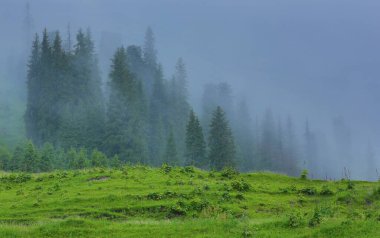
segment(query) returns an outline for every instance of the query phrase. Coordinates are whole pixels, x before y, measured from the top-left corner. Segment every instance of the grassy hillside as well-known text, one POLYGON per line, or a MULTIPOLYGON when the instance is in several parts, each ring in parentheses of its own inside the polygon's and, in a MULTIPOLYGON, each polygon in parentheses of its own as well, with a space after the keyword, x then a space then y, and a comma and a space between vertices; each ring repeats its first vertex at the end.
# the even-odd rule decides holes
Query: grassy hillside
POLYGON ((333 182, 304 180, 270 173, 236 174, 232 171, 216 172, 209 172, 188 168, 177 168, 165 167, 156 169, 142 166, 133 166, 117 170, 97 169, 29 175, 2 173, 0 181, 0 237, 380 237, 380 192, 378 183, 341 181, 333 182))

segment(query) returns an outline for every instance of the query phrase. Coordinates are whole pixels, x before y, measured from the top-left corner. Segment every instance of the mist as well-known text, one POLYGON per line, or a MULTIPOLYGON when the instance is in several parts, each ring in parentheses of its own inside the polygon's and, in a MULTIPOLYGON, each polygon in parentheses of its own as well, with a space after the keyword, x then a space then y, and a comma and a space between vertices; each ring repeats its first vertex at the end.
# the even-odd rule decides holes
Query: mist
POLYGON ((30 32, 26 31, 25 20, 27 13, 25 1, 0 0, 0 30, 3 34, 0 38, 0 105, 12 105, 0 107, 2 120, 0 136, 8 139, 3 143, 13 144, 25 137, 22 126, 26 97, 26 66, 34 33, 40 34, 45 28, 52 32, 59 30, 63 35, 69 31, 74 35, 80 29, 90 28, 95 44, 95 51, 98 57, 104 94, 107 94, 107 84, 112 55, 118 46, 143 45, 145 32, 148 26, 153 29, 159 61, 162 65, 165 78, 169 79, 174 74, 176 62, 180 56, 186 63, 190 104, 200 116, 204 110, 204 87, 226 82, 231 88, 231 111, 229 119, 236 129, 240 123, 238 116, 232 117, 232 113, 237 111, 239 103, 244 100, 252 122, 248 127, 255 133, 260 133, 255 125, 263 123, 269 110, 275 122, 286 122, 288 116, 292 118, 295 130, 297 148, 300 154, 298 164, 300 169, 309 169, 312 178, 338 179, 348 175, 354 179, 372 180, 377 179, 376 168, 380 168, 379 146, 380 136, 380 113, 378 106, 380 99, 380 43, 380 2, 375 0, 356 1, 352 0, 320 0, 304 1, 300 0, 214 1, 187 1, 161 0, 157 1, 87 0, 30 0, 30 32), (316 141, 313 163, 306 162, 309 158, 305 153, 305 130, 309 130, 316 141), (4 118, 11 110, 13 117, 4 118), (10 128, 8 123, 17 124, 10 128))

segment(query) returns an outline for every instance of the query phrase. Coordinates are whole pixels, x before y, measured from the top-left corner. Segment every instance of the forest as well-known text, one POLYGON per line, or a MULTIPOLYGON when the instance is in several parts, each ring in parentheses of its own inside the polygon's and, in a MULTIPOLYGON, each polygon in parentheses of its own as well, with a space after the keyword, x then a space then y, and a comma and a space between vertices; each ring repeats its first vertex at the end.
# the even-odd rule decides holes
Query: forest
POLYGON ((162 67, 158 62, 152 28, 147 28, 144 47, 133 45, 126 47, 121 46, 115 52, 111 62, 107 87, 102 88, 97 58, 90 29, 85 32, 79 30, 73 43, 70 35, 63 41, 59 32, 49 32, 45 29, 41 36, 37 34, 32 44, 31 54, 28 63, 27 90, 27 104, 24 119, 28 141, 18 146, 12 152, 3 147, 1 154, 1 169, 12 171, 43 172, 58 169, 79 169, 91 166, 115 166, 119 164, 142 164, 159 166, 165 163, 171 165, 193 165, 200 168, 220 170, 225 167, 234 167, 243 171, 262 170, 270 170, 295 175, 299 172, 297 153, 294 142, 293 122, 288 118, 285 125, 280 121, 275 123, 272 113, 268 111, 261 126, 261 141, 255 141, 255 133, 249 129, 252 121, 244 101, 237 106, 236 113, 233 107, 231 87, 226 83, 205 85, 203 101, 203 110, 200 118, 193 110, 188 100, 186 64, 180 57, 175 66, 175 74, 168 80, 164 77, 162 67))

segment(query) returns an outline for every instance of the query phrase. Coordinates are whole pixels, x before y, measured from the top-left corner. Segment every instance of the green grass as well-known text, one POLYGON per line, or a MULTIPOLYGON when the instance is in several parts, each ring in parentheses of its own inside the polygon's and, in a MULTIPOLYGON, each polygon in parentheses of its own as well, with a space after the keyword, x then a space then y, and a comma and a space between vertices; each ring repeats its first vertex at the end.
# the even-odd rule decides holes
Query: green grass
POLYGON ((142 166, 128 166, 119 170, 105 169, 93 169, 78 171, 56 172, 27 175, 4 173, 0 173, 0 237, 380 237, 380 196, 379 183, 355 181, 351 190, 348 181, 330 181, 304 180, 271 173, 261 173, 239 174, 201 171, 196 169, 174 168, 153 168, 142 166))

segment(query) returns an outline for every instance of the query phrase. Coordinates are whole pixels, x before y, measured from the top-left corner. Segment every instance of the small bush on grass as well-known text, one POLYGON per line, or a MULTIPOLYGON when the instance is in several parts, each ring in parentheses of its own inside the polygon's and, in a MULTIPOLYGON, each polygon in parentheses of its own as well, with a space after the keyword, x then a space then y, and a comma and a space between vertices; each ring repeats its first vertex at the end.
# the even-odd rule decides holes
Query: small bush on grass
POLYGON ((228 179, 231 179, 239 175, 239 173, 236 169, 228 167, 226 168, 224 168, 221 172, 221 177, 228 179))
POLYGON ((308 187, 306 188, 300 189, 299 191, 300 193, 305 195, 312 196, 317 194, 317 190, 313 187, 308 187))
POLYGON ((162 195, 161 195, 157 192, 152 192, 154 193, 150 193, 147 195, 147 199, 152 200, 161 200, 163 198, 162 195))
POLYGON ((292 213, 288 215, 286 225, 290 228, 297 228, 303 226, 305 222, 304 217, 298 212, 294 213, 292 213))
POLYGON ((304 169, 301 173, 300 178, 304 180, 307 180, 308 178, 308 170, 304 169))
POLYGON ((325 196, 329 196, 334 195, 334 192, 327 187, 329 186, 324 185, 321 190, 320 193, 320 195, 325 196))
POLYGON ((250 187, 250 185, 246 182, 242 180, 240 181, 234 181, 231 183, 231 187, 235 190, 240 192, 244 192, 249 191, 250 187))
POLYGON ((321 224, 322 220, 322 216, 321 212, 319 208, 315 208, 314 211, 312 218, 309 221, 309 226, 311 227, 315 227, 321 224))

